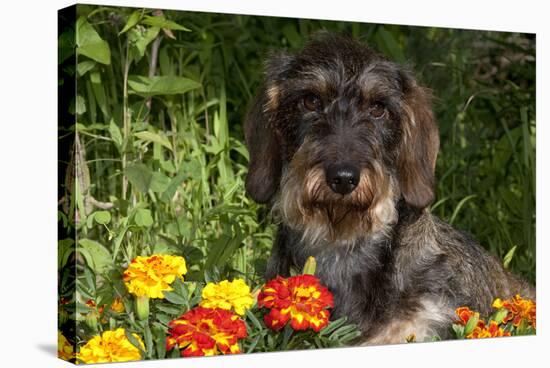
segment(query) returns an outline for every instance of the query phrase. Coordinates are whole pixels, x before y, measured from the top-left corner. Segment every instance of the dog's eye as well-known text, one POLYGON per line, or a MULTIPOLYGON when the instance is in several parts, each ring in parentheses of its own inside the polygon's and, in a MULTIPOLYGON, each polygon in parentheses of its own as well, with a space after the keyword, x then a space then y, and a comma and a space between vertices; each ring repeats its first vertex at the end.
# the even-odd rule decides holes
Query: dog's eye
POLYGON ((380 102, 374 102, 369 108, 369 112, 370 116, 376 119, 378 119, 384 117, 386 113, 386 108, 384 104, 380 102))
POLYGON ((322 104, 321 100, 318 95, 312 94, 310 93, 303 98, 303 104, 306 109, 312 111, 318 111, 322 108, 322 104))

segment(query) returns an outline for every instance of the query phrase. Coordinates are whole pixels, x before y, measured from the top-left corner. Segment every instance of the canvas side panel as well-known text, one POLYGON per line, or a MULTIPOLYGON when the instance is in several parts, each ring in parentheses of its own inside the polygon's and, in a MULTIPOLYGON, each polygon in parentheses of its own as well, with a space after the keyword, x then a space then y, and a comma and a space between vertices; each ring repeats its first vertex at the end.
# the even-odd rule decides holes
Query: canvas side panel
POLYGON ((75 29, 76 15, 76 4, 58 11, 58 201, 58 346, 58 358, 73 362, 76 349, 76 312, 75 307, 76 263, 76 255, 75 248, 76 244, 75 223, 76 205, 75 176, 75 127, 76 119, 75 112, 76 90, 76 33, 75 29))

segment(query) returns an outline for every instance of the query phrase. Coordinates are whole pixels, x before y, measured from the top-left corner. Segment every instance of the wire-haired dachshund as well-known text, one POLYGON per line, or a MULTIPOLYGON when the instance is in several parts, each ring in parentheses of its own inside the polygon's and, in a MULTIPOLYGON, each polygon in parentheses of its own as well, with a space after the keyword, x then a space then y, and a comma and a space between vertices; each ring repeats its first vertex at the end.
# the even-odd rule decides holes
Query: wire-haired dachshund
POLYGON ((431 214, 427 209, 436 196, 434 171, 439 145, 438 128, 431 107, 429 91, 418 84, 410 71, 351 38, 324 33, 315 37, 297 54, 278 53, 271 56, 266 64, 264 81, 246 117, 245 133, 250 159, 246 190, 255 201, 268 204, 280 224, 266 274, 267 279, 279 275, 288 276, 292 266, 300 269, 310 255, 317 259, 317 276, 333 292, 335 299, 334 317, 346 316, 362 330, 360 344, 404 342, 413 333, 419 341, 437 336, 443 339, 450 337, 450 326, 455 317, 455 308, 466 305, 486 315, 490 314, 492 299, 510 297, 518 293, 525 297, 535 298, 534 288, 505 270, 498 259, 487 252, 469 235, 452 227, 431 214))

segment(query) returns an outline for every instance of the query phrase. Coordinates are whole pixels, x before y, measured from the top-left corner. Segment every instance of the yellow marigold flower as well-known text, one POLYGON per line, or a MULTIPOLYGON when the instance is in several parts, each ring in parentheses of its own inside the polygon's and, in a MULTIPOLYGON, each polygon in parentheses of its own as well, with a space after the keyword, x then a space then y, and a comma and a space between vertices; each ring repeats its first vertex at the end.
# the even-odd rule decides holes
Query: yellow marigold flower
MULTIPOLYGON (((95 336, 80 348, 80 351, 77 355, 77 359, 87 364, 113 362, 120 362, 142 360, 140 350, 129 341, 126 336, 124 328, 119 328, 114 331, 106 331, 100 336, 95 336)), ((140 337, 134 333, 133 335, 140 345, 144 350, 144 344, 140 337)))
POLYGON ((202 291, 202 300, 199 305, 206 308, 218 308, 226 310, 230 310, 232 309, 241 316, 245 314, 246 309, 248 309, 253 305, 254 300, 251 294, 249 286, 241 279, 236 279, 231 282, 224 280, 219 283, 208 283, 202 291))
POLYGON ((58 357, 61 359, 68 361, 74 358, 74 354, 73 347, 59 330, 58 333, 58 357))
POLYGON ((149 257, 137 256, 130 264, 123 275, 123 279, 129 292, 139 297, 158 298, 164 298, 163 292, 173 290, 170 286, 177 277, 183 278, 183 275, 187 273, 186 263, 183 257, 167 255, 154 255, 149 257))
POLYGON ((111 305, 110 309, 115 312, 118 313, 123 313, 125 310, 124 305, 121 299, 122 298, 117 297, 113 302, 111 305))

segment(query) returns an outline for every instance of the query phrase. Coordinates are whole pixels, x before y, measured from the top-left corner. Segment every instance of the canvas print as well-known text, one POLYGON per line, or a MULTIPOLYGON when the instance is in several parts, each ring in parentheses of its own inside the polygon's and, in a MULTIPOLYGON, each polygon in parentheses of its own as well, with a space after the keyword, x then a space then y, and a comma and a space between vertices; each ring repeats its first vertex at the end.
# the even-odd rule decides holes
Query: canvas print
POLYGON ((535 225, 535 34, 195 12, 176 10, 77 5, 59 11, 58 48, 59 171, 58 246, 58 357, 81 364, 389 344, 431 342, 454 339, 502 338, 536 334, 535 225))

